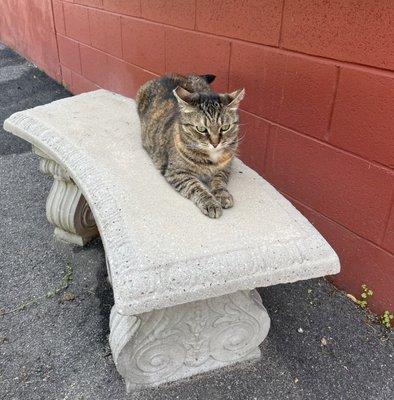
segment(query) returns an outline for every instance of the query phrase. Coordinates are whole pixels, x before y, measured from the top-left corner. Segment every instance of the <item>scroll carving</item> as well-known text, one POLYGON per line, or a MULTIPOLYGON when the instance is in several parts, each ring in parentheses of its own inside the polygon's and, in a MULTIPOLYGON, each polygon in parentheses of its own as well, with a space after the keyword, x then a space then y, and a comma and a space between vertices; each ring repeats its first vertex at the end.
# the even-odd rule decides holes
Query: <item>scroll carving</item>
POLYGON ((33 152, 40 157, 40 164, 39 168, 42 173, 53 177, 54 181, 46 202, 46 215, 49 222, 55 226, 55 236, 61 240, 82 246, 98 235, 97 227, 91 210, 82 193, 65 169, 38 149, 33 147, 33 152))
POLYGON ((239 361, 258 358, 260 354, 258 347, 268 333, 270 320, 257 292, 241 291, 228 295, 194 302, 145 313, 138 316, 122 316, 113 309, 112 314, 122 319, 138 318, 138 329, 133 329, 132 335, 127 335, 126 330, 111 317, 111 332, 110 341, 115 362, 120 373, 125 379, 129 391, 146 386, 153 386, 199 373, 239 361))

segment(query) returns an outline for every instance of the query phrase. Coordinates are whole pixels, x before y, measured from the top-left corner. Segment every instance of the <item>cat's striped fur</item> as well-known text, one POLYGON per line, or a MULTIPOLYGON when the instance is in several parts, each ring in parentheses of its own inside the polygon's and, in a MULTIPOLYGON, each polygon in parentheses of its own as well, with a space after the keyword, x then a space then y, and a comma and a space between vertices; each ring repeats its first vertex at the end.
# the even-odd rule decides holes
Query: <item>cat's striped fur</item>
POLYGON ((238 145, 238 105, 244 94, 244 89, 230 94, 216 94, 209 85, 215 77, 211 75, 198 76, 194 75, 184 76, 175 74, 162 77, 145 83, 139 90, 137 96, 138 111, 141 122, 142 143, 155 165, 174 189, 187 198, 192 200, 203 213, 213 219, 221 216, 223 208, 233 207, 233 198, 226 188, 230 174, 230 166, 238 145))

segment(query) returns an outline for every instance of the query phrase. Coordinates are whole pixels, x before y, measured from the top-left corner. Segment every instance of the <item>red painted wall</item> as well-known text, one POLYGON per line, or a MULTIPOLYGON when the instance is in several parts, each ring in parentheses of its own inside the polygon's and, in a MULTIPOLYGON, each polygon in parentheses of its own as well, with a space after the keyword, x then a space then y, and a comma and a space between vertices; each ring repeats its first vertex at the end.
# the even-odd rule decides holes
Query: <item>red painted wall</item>
POLYGON ((0 0, 0 41, 8 45, 35 63, 49 75, 57 80, 61 80, 61 74, 57 48, 55 28, 52 11, 52 5, 51 0, 0 0))
POLYGON ((148 79, 166 72, 183 72, 212 73, 217 75, 216 89, 224 91, 246 86, 247 95, 243 105, 242 119, 245 136, 241 150, 242 158, 277 187, 302 211, 323 234, 339 254, 342 262, 342 272, 331 280, 339 287, 358 296, 361 284, 365 283, 376 292, 370 304, 376 312, 394 308, 394 56, 394 3, 390 0, 252 0, 246 1, 162 0, 0 0, 0 39, 31 59, 52 76, 62 81, 74 94, 102 87, 133 97, 139 86, 148 79))

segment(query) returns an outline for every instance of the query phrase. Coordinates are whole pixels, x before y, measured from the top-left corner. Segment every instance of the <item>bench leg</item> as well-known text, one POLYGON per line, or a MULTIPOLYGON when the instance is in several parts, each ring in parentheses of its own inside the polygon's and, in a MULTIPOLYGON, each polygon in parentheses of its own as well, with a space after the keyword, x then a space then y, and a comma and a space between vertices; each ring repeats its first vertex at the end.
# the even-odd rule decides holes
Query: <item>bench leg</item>
POLYGON ((33 147, 33 152, 40 157, 40 170, 43 174, 50 175, 54 178, 54 181, 46 203, 46 215, 49 222, 55 226, 54 234, 57 239, 82 246, 98 235, 98 231, 91 210, 82 193, 64 168, 63 168, 39 149, 33 147))
POLYGON ((127 316, 119 314, 114 306, 111 313, 110 324, 110 344, 116 367, 125 380, 128 392, 151 386, 156 386, 162 383, 176 380, 241 361, 258 359, 260 355, 259 345, 267 336, 270 325, 270 319, 257 291, 239 291, 229 295, 189 303, 150 312, 135 316, 127 316))

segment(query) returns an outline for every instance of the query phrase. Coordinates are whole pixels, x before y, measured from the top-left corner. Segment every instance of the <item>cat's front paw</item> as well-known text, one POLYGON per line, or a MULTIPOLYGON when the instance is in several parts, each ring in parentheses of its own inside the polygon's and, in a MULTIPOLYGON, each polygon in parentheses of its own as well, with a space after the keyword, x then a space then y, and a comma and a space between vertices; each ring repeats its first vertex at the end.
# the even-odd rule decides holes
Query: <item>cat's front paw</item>
POLYGON ((222 214, 222 208, 221 204, 213 197, 208 199, 201 202, 198 206, 203 214, 206 215, 211 218, 219 218, 222 214))
POLYGON ((215 198, 219 201, 222 207, 222 208, 227 209, 233 207, 234 203, 233 196, 226 190, 221 190, 221 191, 214 194, 215 198))

